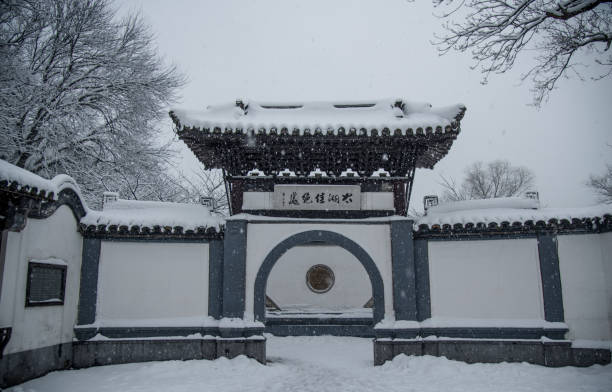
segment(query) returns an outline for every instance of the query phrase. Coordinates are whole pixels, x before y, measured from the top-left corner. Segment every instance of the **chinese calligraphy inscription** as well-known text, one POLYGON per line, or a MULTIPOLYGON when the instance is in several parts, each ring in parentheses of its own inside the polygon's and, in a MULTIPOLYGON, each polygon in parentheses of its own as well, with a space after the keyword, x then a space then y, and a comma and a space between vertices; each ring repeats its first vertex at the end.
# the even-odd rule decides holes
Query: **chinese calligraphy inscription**
POLYGON ((360 187, 357 185, 275 185, 274 190, 274 209, 287 210, 359 210, 361 207, 361 200, 360 187))

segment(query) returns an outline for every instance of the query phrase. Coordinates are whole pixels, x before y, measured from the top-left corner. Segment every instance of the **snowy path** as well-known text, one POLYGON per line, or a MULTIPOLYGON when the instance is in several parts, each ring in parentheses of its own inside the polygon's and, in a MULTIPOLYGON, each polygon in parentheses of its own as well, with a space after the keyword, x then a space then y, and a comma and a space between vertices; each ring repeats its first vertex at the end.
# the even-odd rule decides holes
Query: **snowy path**
POLYGON ((569 391, 612 391, 612 366, 595 366, 588 368, 552 368, 523 364, 467 364, 434 357, 400 357, 381 367, 372 367, 372 344, 371 339, 327 337, 296 337, 282 338, 270 337, 267 345, 269 364, 264 366, 244 357, 228 360, 223 358, 215 361, 170 361, 110 366, 70 371, 56 372, 8 390, 14 392, 171 392, 204 391, 223 392, 276 391, 335 391, 417 391, 421 392, 436 391, 569 391))

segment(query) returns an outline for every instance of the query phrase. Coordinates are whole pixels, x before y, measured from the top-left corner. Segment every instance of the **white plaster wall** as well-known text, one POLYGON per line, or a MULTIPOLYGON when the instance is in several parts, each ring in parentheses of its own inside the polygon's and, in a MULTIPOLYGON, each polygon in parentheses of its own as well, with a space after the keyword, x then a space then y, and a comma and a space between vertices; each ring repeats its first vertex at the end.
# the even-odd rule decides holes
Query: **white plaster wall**
MULTIPOLYGON (((393 193, 391 192, 361 192, 361 210, 394 210, 393 193)), ((248 210, 269 209, 273 209, 273 192, 243 192, 243 204, 242 208, 248 210)))
POLYGON ((558 235, 558 245, 565 320, 570 329, 568 338, 573 339, 604 340, 612 340, 612 233, 581 235, 558 235))
POLYGON ((273 197, 272 198, 273 192, 243 192, 243 203, 242 208, 249 210, 260 210, 258 209, 267 210, 272 209, 273 197))
POLYGON ((372 296, 371 283, 366 271, 358 259, 349 252, 338 246, 301 246, 290 249, 280 258, 273 268, 269 276, 265 293, 272 298, 281 309, 287 305, 303 305, 329 309, 342 308, 361 308, 372 296), (309 289, 306 282, 307 271, 313 266, 318 264, 323 264, 329 267, 334 273, 335 281, 331 289, 324 293, 316 293, 309 289))
POLYGON ((174 323, 176 318, 195 317, 205 317, 208 313, 208 244, 102 241, 98 283, 98 300, 96 320, 106 326, 112 325, 114 320, 119 325, 130 324, 134 326, 144 325, 142 319, 167 319, 163 324, 170 325, 174 323))
POLYGON ((8 232, 5 269, 0 306, 0 326, 12 326, 12 335, 4 354, 34 349, 72 341, 77 312, 82 246, 82 238, 77 229, 77 222, 69 207, 61 206, 53 215, 46 219, 28 219, 26 226, 21 232, 8 232), (63 305, 25 307, 25 299, 28 265, 29 260, 39 260, 55 258, 65 261, 67 265, 65 300, 63 305))
POLYGON ((361 195, 362 210, 395 210, 393 196, 393 192, 362 192, 361 195))
POLYGON ((432 317, 464 319, 509 319, 542 320, 544 316, 538 253, 536 239, 514 240, 452 241, 429 241, 429 263, 431 294, 431 305, 432 317))
POLYGON ((314 230, 327 230, 343 235, 360 245, 370 256, 374 261, 383 280, 384 287, 385 315, 393 315, 391 272, 390 226, 386 224, 343 224, 323 223, 301 224, 269 223, 249 223, 247 227, 247 253, 246 270, 245 317, 253 318, 254 294, 254 284, 257 273, 266 256, 279 243, 291 236, 302 232, 314 230))

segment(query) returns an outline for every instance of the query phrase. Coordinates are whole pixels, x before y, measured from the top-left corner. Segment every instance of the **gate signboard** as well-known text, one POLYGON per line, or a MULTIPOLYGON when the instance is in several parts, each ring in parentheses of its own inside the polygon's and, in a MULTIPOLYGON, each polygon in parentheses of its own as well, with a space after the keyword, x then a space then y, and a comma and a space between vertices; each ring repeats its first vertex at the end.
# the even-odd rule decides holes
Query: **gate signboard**
POLYGON ((359 185, 275 185, 273 199, 273 208, 279 210, 361 210, 361 194, 359 185))

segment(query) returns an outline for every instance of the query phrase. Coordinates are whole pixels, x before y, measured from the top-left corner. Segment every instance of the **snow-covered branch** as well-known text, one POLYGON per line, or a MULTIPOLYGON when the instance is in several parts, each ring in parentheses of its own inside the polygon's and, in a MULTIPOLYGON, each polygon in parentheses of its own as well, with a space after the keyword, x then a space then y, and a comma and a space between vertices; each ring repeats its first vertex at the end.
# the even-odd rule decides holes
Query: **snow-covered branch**
POLYGON ((538 53, 535 64, 522 78, 533 80, 534 104, 539 106, 556 86, 560 77, 568 77, 570 69, 579 76, 584 72, 577 69, 578 62, 592 63, 594 70, 589 72, 595 80, 611 75, 612 57, 608 50, 612 42, 612 0, 464 0, 456 7, 457 0, 434 0, 434 5, 442 7, 454 7, 452 12, 443 13, 440 17, 447 20, 444 24, 446 34, 437 37, 436 43, 441 53, 445 54, 451 50, 470 51, 474 60, 483 73, 485 83, 491 73, 503 73, 513 67, 519 55, 532 50, 538 53), (587 52, 595 54, 592 60, 584 60, 582 55, 587 52), (453 20, 462 18, 460 22, 453 20))
POLYGON ((159 141, 157 125, 184 80, 174 67, 165 65, 155 52, 152 34, 137 14, 118 21, 108 0, 24 0, 0 2, 0 150, 0 158, 47 177, 66 172, 78 181, 90 203, 105 189, 120 191, 123 197, 140 198, 155 193, 150 189, 168 175, 168 167, 174 155, 169 143, 159 141))

